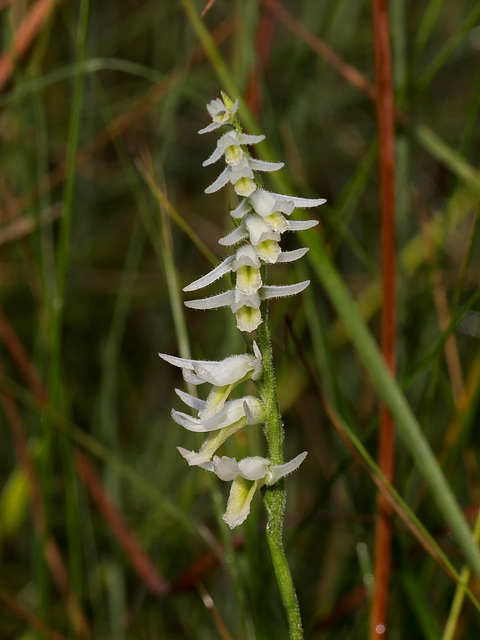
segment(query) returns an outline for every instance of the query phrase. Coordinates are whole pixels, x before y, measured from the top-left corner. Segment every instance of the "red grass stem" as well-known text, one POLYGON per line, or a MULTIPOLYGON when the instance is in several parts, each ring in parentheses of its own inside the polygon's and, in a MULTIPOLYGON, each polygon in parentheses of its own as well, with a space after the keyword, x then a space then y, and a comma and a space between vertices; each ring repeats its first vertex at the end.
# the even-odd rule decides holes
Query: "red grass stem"
POLYGON ((56 0, 38 0, 32 7, 14 35, 12 51, 7 51, 0 55, 0 89, 3 88, 10 78, 14 68, 14 64, 18 58, 23 57, 46 21, 57 6, 56 0))
MULTIPOLYGON (((376 107, 378 127, 380 171, 381 221, 381 256, 383 303, 381 323, 381 344, 382 352, 388 367, 393 375, 395 371, 395 271, 396 257, 395 234, 395 181, 394 158, 394 108, 392 90, 392 75, 387 0, 372 0, 375 60, 376 92, 376 107)), ((383 495, 379 493, 375 546, 374 587, 370 626, 370 639, 386 638, 388 605, 388 589, 391 570, 391 545, 393 510, 383 495)), ((380 425, 378 463, 381 470, 391 482, 394 468, 394 426, 392 417, 386 406, 382 405, 380 409, 380 425)))

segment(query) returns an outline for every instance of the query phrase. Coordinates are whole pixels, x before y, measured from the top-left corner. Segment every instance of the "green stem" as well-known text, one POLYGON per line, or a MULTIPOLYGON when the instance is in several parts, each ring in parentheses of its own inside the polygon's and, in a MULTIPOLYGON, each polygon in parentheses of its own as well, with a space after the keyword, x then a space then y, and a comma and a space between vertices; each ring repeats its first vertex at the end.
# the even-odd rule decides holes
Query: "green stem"
MULTIPOLYGON (((303 632, 300 611, 290 570, 283 546, 283 522, 286 497, 284 479, 274 485, 264 489, 264 500, 268 516, 266 535, 277 581, 287 616, 291 640, 303 640, 303 632)), ((266 413, 264 429, 268 445, 268 456, 274 465, 283 464, 284 460, 283 446, 284 442, 284 432, 282 420, 278 408, 275 375, 273 364, 270 334, 268 324, 267 308, 266 303, 262 313, 263 321, 259 329, 259 346, 262 357, 262 374, 258 386, 260 395, 265 407, 266 413)))

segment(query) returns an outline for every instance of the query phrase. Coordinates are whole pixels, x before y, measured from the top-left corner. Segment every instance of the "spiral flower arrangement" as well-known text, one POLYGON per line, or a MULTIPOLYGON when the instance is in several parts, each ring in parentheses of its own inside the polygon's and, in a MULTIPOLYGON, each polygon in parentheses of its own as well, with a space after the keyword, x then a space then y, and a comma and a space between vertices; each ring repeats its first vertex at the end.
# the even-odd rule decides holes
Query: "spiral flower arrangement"
POLYGON ((204 191, 209 195, 231 183, 241 202, 229 213, 236 224, 234 231, 218 241, 222 246, 236 247, 236 251, 210 272, 184 288, 185 292, 196 291, 208 286, 228 273, 234 274, 235 288, 220 294, 185 302, 186 307, 205 310, 229 306, 235 316, 238 329, 244 332, 247 344, 251 346, 251 353, 230 356, 221 361, 200 361, 159 354, 164 360, 182 369, 185 381, 194 385, 211 384, 207 399, 203 400, 177 389, 176 393, 185 404, 196 413, 196 417, 174 409, 171 414, 176 423, 188 430, 207 434, 205 441, 198 452, 177 448, 190 465, 196 465, 214 473, 222 480, 233 481, 224 520, 232 528, 241 524, 249 514, 251 501, 255 491, 263 485, 271 486, 298 468, 308 453, 303 452, 287 463, 267 457, 253 456, 238 460, 225 456, 219 457, 216 452, 230 436, 247 425, 265 423, 268 403, 265 398, 250 396, 234 399, 228 399, 235 387, 248 379, 259 381, 262 376, 262 353, 253 337, 262 323, 266 322, 266 309, 262 303, 270 299, 294 295, 305 289, 310 281, 280 286, 267 285, 264 281, 265 265, 292 262, 302 257, 309 250, 304 248, 283 252, 279 244, 283 233, 308 229, 316 225, 318 221, 294 221, 290 217, 295 208, 315 207, 324 203, 325 199, 306 199, 269 192, 262 188, 259 172, 272 172, 282 168, 284 164, 261 161, 252 157, 248 148, 265 139, 264 135, 248 135, 243 132, 237 116, 238 101, 233 102, 222 92, 222 99, 216 99, 206 106, 213 121, 198 133, 203 134, 218 130, 223 131, 215 149, 202 166, 208 166, 224 158, 226 166, 216 180, 204 191))

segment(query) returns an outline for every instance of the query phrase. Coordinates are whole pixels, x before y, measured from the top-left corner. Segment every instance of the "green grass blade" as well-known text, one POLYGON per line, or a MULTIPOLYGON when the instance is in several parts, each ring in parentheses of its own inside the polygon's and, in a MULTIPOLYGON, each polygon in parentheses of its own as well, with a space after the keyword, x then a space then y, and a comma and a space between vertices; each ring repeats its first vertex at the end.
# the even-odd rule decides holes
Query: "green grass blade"
POLYGON ((475 573, 480 577, 480 552, 472 537, 472 533, 461 511, 453 493, 419 425, 398 385, 392 378, 372 337, 358 313, 355 303, 318 238, 311 233, 308 243, 311 247, 312 265, 319 280, 324 287, 335 309, 345 325, 346 330, 375 385, 377 391, 394 416, 399 434, 414 459, 419 470, 428 484, 439 509, 446 521, 452 529, 458 544, 475 573))

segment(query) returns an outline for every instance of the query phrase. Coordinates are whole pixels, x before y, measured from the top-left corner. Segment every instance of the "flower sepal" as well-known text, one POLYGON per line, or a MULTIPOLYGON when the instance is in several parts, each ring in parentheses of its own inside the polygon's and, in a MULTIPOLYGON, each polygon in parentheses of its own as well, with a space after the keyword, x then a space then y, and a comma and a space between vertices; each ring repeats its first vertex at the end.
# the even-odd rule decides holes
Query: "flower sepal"
POLYGON ((269 459, 258 456, 247 457, 239 461, 226 456, 219 457, 215 455, 211 461, 204 462, 198 465, 214 473, 223 481, 233 480, 226 511, 223 518, 231 529, 236 527, 243 523, 250 513, 251 502, 256 490, 264 485, 271 486, 297 469, 307 456, 307 452, 303 452, 287 463, 280 465, 273 465, 269 459))

